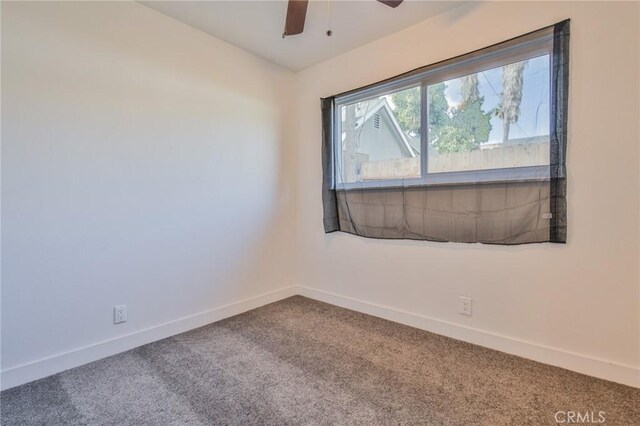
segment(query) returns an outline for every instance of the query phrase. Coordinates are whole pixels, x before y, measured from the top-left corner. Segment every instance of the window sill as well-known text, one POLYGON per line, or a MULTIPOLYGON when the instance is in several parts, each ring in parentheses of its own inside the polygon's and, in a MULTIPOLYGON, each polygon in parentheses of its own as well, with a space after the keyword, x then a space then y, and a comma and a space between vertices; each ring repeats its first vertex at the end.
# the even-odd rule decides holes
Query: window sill
POLYGON ((364 190, 409 188, 444 186, 449 186, 504 183, 519 182, 533 182, 548 181, 550 178, 550 166, 531 166, 527 167, 521 167, 472 171, 432 173, 420 178, 377 180, 349 183, 337 183, 335 189, 339 191, 364 190))

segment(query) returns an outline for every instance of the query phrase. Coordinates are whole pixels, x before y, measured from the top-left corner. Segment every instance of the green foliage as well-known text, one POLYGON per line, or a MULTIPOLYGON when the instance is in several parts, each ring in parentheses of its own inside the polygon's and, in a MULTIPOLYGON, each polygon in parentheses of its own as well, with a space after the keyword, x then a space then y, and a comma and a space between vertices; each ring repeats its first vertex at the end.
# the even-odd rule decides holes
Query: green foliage
MULTIPOLYGON (((429 125, 429 135, 430 143, 439 153, 452 152, 462 152, 476 149, 480 143, 487 141, 491 130, 490 120, 491 112, 485 114, 482 110, 484 98, 479 95, 477 74, 463 77, 461 89, 463 100, 459 107, 450 108, 445 96, 446 84, 440 83, 429 86, 428 91, 429 125)), ((395 108, 394 112, 401 127, 408 134, 419 134, 421 121, 420 110, 420 88, 416 87, 391 94, 391 98, 395 108)))
POLYGON ((444 94, 446 87, 445 83, 440 83, 429 87, 429 130, 430 144, 440 153, 471 151, 478 148, 479 144, 487 141, 491 130, 490 119, 491 113, 484 113, 481 108, 485 98, 479 96, 477 75, 473 75, 463 79, 461 88, 463 100, 459 107, 449 108, 444 94))
POLYGON ((457 128, 464 129, 472 136, 474 145, 485 142, 488 140, 491 129, 490 120, 491 112, 485 113, 482 110, 483 97, 478 97, 471 103, 463 103, 455 112, 452 117, 453 125, 457 128))
POLYGON ((462 152, 474 150, 477 146, 474 136, 468 129, 457 127, 450 124, 437 128, 435 137, 431 139, 431 143, 439 153, 462 152))
POLYGON ((396 107, 395 114, 397 120, 401 127, 408 135, 415 134, 419 134, 421 126, 420 105, 420 88, 418 87, 413 88, 393 93, 391 96, 392 101, 396 107))
POLYGON ((428 99, 429 121, 429 133, 433 135, 437 134, 437 130, 449 124, 450 124, 450 117, 448 113, 449 106, 445 96, 445 91, 446 87, 445 83, 437 83, 439 84, 432 85, 428 87, 428 99))

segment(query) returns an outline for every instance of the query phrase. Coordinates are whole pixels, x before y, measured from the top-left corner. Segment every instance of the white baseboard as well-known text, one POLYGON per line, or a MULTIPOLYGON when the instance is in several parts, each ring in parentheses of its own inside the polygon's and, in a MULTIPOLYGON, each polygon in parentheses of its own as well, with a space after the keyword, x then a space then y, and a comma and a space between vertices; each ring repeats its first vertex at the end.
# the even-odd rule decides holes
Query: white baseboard
POLYGON ((303 286, 297 286, 298 294, 320 301, 385 319, 467 342, 580 373, 599 378, 635 387, 640 387, 640 368, 632 366, 617 364, 600 359, 498 334, 393 308, 337 294, 303 286))
POLYGON ((191 315, 151 327, 75 349, 70 351, 54 355, 3 370, 0 373, 0 388, 4 390, 72 368, 80 366, 145 344, 162 339, 230 317, 297 294, 296 286, 291 286, 191 315))
POLYGON ((640 369, 634 366, 622 365, 567 351, 421 315, 386 306, 303 286, 290 286, 155 326, 13 367, 0 371, 0 388, 4 390, 72 368, 76 367, 155 341, 162 339, 230 317, 297 294, 317 300, 464 341, 588 375, 635 387, 640 388, 640 369))

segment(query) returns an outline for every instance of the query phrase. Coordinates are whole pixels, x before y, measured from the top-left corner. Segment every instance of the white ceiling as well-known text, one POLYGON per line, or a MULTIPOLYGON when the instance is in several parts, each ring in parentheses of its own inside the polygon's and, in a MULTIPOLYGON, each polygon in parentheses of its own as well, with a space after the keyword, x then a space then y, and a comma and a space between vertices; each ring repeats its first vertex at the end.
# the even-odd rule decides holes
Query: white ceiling
POLYGON ((272 1, 237 1, 140 1, 144 5, 237 46, 293 71, 298 71, 327 59, 461 5, 463 2, 406 0, 398 7, 394 9, 373 0, 346 1, 342 0, 313 0, 309 3, 304 33, 282 39, 286 11, 286 2, 282 0, 272 1), (329 6, 332 37, 327 37, 329 6))

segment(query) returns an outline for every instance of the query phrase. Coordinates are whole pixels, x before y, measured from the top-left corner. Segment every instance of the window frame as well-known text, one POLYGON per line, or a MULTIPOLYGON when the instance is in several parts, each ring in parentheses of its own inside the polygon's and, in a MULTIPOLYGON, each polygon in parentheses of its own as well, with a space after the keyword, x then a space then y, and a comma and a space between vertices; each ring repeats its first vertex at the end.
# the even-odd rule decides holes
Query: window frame
MULTIPOLYGON (((547 28, 467 54, 418 69, 387 80, 335 96, 333 116, 333 170, 342 167, 342 106, 410 88, 421 87, 421 134, 420 177, 373 180, 362 182, 341 182, 336 175, 334 181, 335 189, 342 190, 409 187, 416 186, 457 185, 487 183, 541 181, 550 180, 550 165, 429 173, 428 168, 428 107, 427 90, 428 86, 521 61, 549 55, 549 101, 551 106, 555 86, 552 78, 553 50, 553 28, 547 28)), ((549 128, 551 137, 553 122, 549 113, 549 128)))

